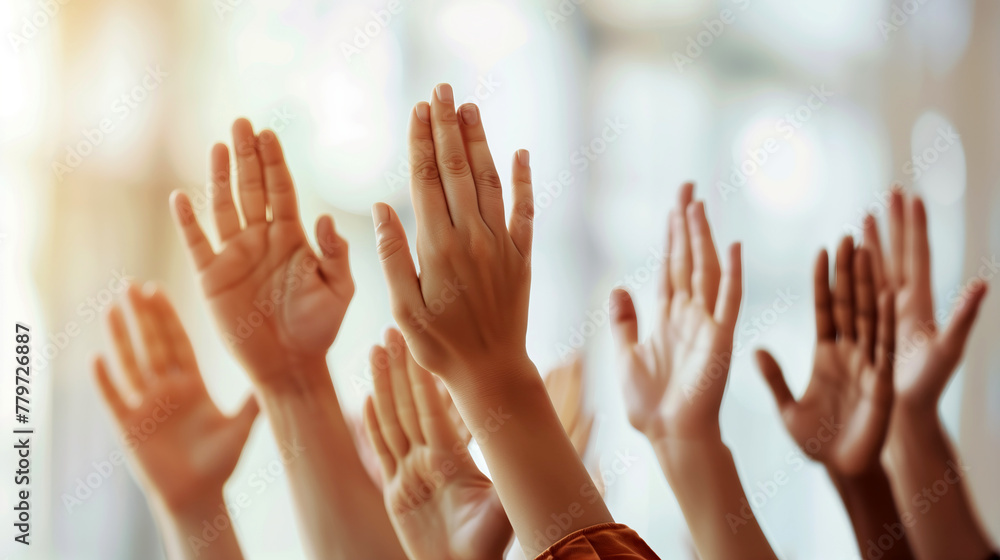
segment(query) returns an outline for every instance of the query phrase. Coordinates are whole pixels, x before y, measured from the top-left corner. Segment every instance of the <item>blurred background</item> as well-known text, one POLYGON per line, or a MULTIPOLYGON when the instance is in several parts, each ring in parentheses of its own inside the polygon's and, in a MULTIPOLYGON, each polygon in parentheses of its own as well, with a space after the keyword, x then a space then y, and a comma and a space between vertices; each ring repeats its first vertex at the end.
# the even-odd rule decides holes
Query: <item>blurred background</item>
MULTIPOLYGON (((706 202, 718 245, 744 241, 745 293, 734 363, 722 414, 723 429, 758 517, 780 557, 791 559, 858 558, 848 519, 824 471, 803 458, 781 425, 771 396, 752 362, 752 349, 762 344, 776 353, 796 394, 806 387, 814 338, 810 278, 815 253, 859 229, 865 211, 884 216, 887 189, 894 181, 924 195, 928 201, 938 316, 946 321, 957 295, 977 274, 988 280, 1000 271, 1000 3, 990 0, 797 0, 351 0, 6 0, 0 6, 0 308, 4 329, 20 320, 35 329, 33 545, 29 549, 3 538, 0 556, 16 558, 125 559, 161 557, 159 540, 141 492, 125 468, 100 469, 120 442, 89 378, 88 359, 103 346, 101 313, 121 289, 121 279, 156 280, 172 295, 192 336, 210 391, 227 412, 237 408, 250 386, 213 330, 167 210, 170 190, 186 190, 205 223, 208 148, 229 139, 229 125, 238 115, 275 130, 284 143, 308 231, 319 214, 331 212, 349 243, 358 292, 329 359, 344 409, 356 414, 369 387, 363 371, 368 350, 391 320, 368 210, 373 201, 389 201, 408 216, 405 128, 410 109, 440 81, 453 83, 457 100, 479 103, 500 171, 518 147, 531 150, 537 209, 529 351, 543 371, 582 351, 597 424, 589 459, 601 463, 615 518, 631 525, 665 558, 693 558, 684 521, 647 444, 627 427, 612 366, 606 308, 611 287, 627 283, 646 308, 654 302, 666 217, 679 183, 691 179, 706 202), (762 492, 780 471, 786 481, 770 494, 762 492), (101 483, 90 492, 80 488, 88 477, 101 483)), ((990 534, 1000 537, 1000 346, 1000 293, 988 296, 962 369, 947 389, 941 412, 969 469, 968 482, 990 534)), ((301 559, 287 483, 268 426, 259 421, 226 493, 247 492, 253 501, 234 520, 248 559, 301 559), (262 484, 259 471, 279 472, 262 484)), ((13 488, 6 476, 0 495, 10 505, 13 488)), ((14 465, 12 448, 3 446, 2 464, 14 465)), ((0 428, 12 429, 10 414, 1 415, 0 428)), ((0 358, 14 362, 6 343, 0 358)))

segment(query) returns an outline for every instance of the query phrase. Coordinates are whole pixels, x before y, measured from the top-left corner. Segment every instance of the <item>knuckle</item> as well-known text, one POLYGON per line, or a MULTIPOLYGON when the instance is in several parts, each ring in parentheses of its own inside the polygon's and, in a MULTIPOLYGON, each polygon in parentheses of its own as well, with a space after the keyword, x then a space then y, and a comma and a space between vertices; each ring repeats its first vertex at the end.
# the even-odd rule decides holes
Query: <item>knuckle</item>
POLYGON ((495 169, 489 168, 478 173, 476 177, 476 184, 485 187, 490 190, 494 189, 499 190, 501 187, 501 181, 499 176, 495 169))
POLYGON ((383 236, 379 241, 377 247, 377 252, 381 261, 385 261, 391 258, 406 248, 406 245, 401 237, 395 236, 383 236))
POLYGON ((469 165, 464 154, 453 150, 442 154, 441 161, 442 167, 450 174, 458 176, 464 176, 469 174, 469 165))
POLYGON ((412 175, 414 179, 421 183, 430 183, 438 181, 440 176, 437 164, 432 159, 421 159, 412 166, 412 175))

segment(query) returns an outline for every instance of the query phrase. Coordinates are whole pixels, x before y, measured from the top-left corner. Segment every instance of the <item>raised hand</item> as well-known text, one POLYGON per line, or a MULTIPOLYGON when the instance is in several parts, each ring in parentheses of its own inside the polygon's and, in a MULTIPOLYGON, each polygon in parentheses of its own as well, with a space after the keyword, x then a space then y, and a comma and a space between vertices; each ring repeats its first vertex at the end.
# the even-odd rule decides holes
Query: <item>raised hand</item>
MULTIPOLYGON (((198 368, 190 341, 173 307, 161 290, 151 289, 143 292, 131 285, 126 293, 133 321, 127 321, 123 307, 115 302, 107 315, 108 334, 118 363, 117 376, 110 375, 107 357, 100 356, 94 360, 94 376, 104 400, 124 438, 129 460, 163 528, 171 557, 203 557, 197 542, 191 543, 185 534, 174 535, 170 528, 185 525, 196 528, 192 535, 200 535, 200 523, 224 512, 222 493, 223 486, 234 470, 258 411, 257 401, 251 395, 237 415, 230 417, 220 412, 207 391, 198 368)), ((232 530, 212 545, 213 558, 235 558, 239 551, 232 530)))
POLYGON ((311 248, 300 220, 293 183, 276 135, 267 129, 256 136, 248 120, 240 119, 233 124, 232 133, 238 171, 237 198, 231 189, 229 152, 225 144, 216 144, 211 153, 213 215, 222 246, 217 254, 196 219, 189 199, 179 191, 171 195, 175 220, 182 233, 216 321, 230 347, 258 385, 283 387, 309 385, 313 380, 302 375, 323 359, 337 334, 355 289, 348 265, 347 242, 336 233, 330 216, 323 216, 315 224, 320 253, 311 248))
POLYGON ((228 346, 250 375, 279 445, 295 445, 305 448, 298 460, 290 463, 287 471, 304 544, 312 559, 351 559, 360 557, 403 558, 403 552, 394 534, 379 493, 367 476, 342 413, 325 357, 337 334, 355 288, 350 275, 346 242, 335 233, 331 217, 322 216, 315 225, 320 252, 311 249, 299 218, 295 192, 283 152, 273 132, 266 130, 255 136, 249 122, 241 118, 233 124, 233 140, 238 170, 237 197, 230 187, 229 150, 221 143, 212 149, 213 213, 222 248, 216 253, 197 222, 189 199, 179 192, 171 196, 175 220, 182 233, 219 329, 228 346))
POLYGON ((535 367, 527 356, 525 344, 528 310, 533 206, 528 151, 519 149, 512 161, 513 215, 506 225, 501 185, 487 142, 478 107, 469 103, 456 110, 451 86, 442 84, 435 88, 432 103, 418 103, 410 117, 411 196, 416 214, 418 275, 400 219, 388 205, 377 203, 373 208, 378 253, 388 285, 392 311, 416 363, 442 378, 471 433, 482 449, 499 495, 527 556, 534 557, 565 536, 587 528, 613 520, 561 426, 535 367), (568 512, 572 506, 574 514, 567 524, 552 526, 552 512, 568 512), (524 455, 545 454, 547 461, 523 461, 524 455), (596 497, 581 504, 581 495, 596 497))
POLYGON ((740 244, 733 244, 729 249, 729 267, 723 277, 702 202, 692 202, 693 184, 685 184, 679 189, 678 206, 670 214, 668 230, 669 263, 664 272, 654 329, 644 342, 640 342, 636 311, 630 295, 624 289, 616 289, 612 295, 613 332, 622 372, 626 409, 632 426, 652 439, 667 436, 683 438, 719 437, 718 420, 732 352, 733 336, 742 296, 741 259, 740 244))
POLYGON ((653 331, 645 342, 640 342, 636 310, 629 293, 619 288, 612 293, 610 313, 629 422, 649 439, 665 475, 678 500, 700 556, 706 560, 734 558, 775 558, 746 501, 732 455, 721 439, 719 415, 729 371, 734 332, 742 296, 741 251, 739 243, 729 247, 729 268, 723 275, 702 202, 692 202, 693 184, 685 184, 679 190, 678 207, 670 212, 668 231, 669 263, 664 273, 653 331))
POLYGON ((968 337, 987 291, 987 285, 978 279, 970 283, 967 290, 960 294, 960 299, 947 326, 941 329, 937 323, 931 288, 930 257, 925 206, 919 196, 907 198, 897 189, 893 189, 890 200, 889 219, 891 254, 884 257, 875 220, 870 217, 865 221, 863 246, 872 254, 876 285, 895 291, 895 309, 897 317, 897 350, 895 380, 895 392, 902 406, 934 410, 948 381, 961 360, 968 337))
POLYGON ((947 383, 960 363, 970 332, 987 291, 986 284, 977 279, 964 290, 948 324, 940 328, 934 310, 931 286, 930 258, 926 210, 919 196, 906 197, 897 187, 891 194, 889 211, 890 251, 887 257, 882 251, 875 221, 870 217, 866 220, 864 246, 872 253, 876 284, 894 288, 896 317, 895 400, 886 445, 886 466, 899 509, 909 521, 906 525, 907 536, 918 558, 972 560, 988 557, 993 547, 978 518, 964 479, 966 468, 954 450, 937 413, 937 405, 947 383), (942 495, 934 494, 932 502, 925 493, 943 480, 949 482, 949 490, 942 495))
POLYGON ((775 397, 786 428, 805 453, 825 465, 836 475, 854 476, 877 465, 887 431, 893 398, 892 359, 894 352, 894 315, 892 294, 888 290, 876 295, 869 250, 855 250, 852 238, 845 237, 838 248, 836 262, 836 281, 832 296, 829 284, 828 255, 822 250, 815 264, 814 287, 817 343, 811 380, 803 396, 797 402, 786 384, 778 364, 768 352, 759 349, 757 354, 758 364, 775 397))
POLYGON ((398 330, 387 331, 385 345, 372 348, 371 362, 375 386, 374 399, 367 399, 365 410, 365 427, 379 458, 386 484, 384 490, 386 506, 398 535, 410 558, 416 560, 446 558, 456 560, 494 559, 501 558, 512 535, 512 529, 491 482, 476 466, 447 413, 433 377, 413 360, 398 330), (385 348, 399 348, 403 350, 390 353, 385 348))

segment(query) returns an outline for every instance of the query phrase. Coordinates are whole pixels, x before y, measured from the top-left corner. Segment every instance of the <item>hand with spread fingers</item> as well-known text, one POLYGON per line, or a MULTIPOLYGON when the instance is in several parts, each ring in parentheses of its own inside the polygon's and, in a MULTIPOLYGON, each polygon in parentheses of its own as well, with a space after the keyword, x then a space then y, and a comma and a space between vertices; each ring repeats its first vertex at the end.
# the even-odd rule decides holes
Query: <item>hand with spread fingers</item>
POLYGON ((124 308, 118 303, 112 305, 107 316, 108 333, 118 364, 118 375, 111 376, 107 359, 102 355, 93 362, 97 386, 119 429, 123 432, 129 460, 149 498, 154 514, 162 527, 170 558, 242 558, 234 531, 223 532, 218 540, 210 544, 190 537, 200 535, 202 521, 226 514, 222 495, 223 486, 235 468, 258 411, 257 401, 251 396, 235 416, 229 418, 220 411, 208 393, 198 368, 190 341, 172 305, 160 289, 142 291, 130 285, 127 295, 132 320, 128 322, 124 308))
POLYGON ((815 265, 814 288, 817 340, 812 376, 804 395, 797 402, 786 385, 778 364, 770 354, 762 350, 757 353, 758 364, 771 388, 788 431, 806 454, 825 465, 836 475, 853 476, 877 465, 885 438, 892 404, 892 357, 894 353, 894 319, 892 294, 886 291, 876 295, 872 272, 871 257, 866 249, 855 250, 852 238, 845 237, 838 248, 836 260, 836 282, 832 296, 829 284, 828 257, 825 250, 820 253, 815 265))
POLYGON ((375 347, 370 355, 375 387, 374 398, 367 401, 364 415, 366 431, 379 459, 386 484, 384 490, 386 507, 404 547, 412 560, 469 560, 501 558, 512 536, 512 529, 491 481, 476 466, 447 413, 433 376, 413 360, 398 330, 387 331, 385 347, 375 347))
POLYGON ((876 222, 870 215, 864 223, 864 246, 872 254, 876 286, 885 286, 895 292, 896 336, 896 354, 894 364, 895 401, 886 444, 886 465, 898 507, 913 522, 907 524, 907 535, 918 558, 975 560, 988 557, 993 548, 970 499, 964 476, 967 469, 956 453, 936 411, 945 387, 959 365, 976 318, 987 292, 986 284, 978 277, 965 285, 946 325, 938 326, 939 314, 935 313, 931 283, 931 264, 926 209, 920 197, 907 195, 895 187, 890 196, 889 215, 890 252, 886 255, 882 250, 876 222), (950 490, 929 500, 924 492, 942 480, 948 481, 950 490))
POLYGON ((495 487, 527 557, 535 557, 563 537, 613 520, 561 425, 535 366, 527 356, 526 339, 530 279, 533 203, 528 151, 519 149, 512 161, 513 214, 506 224, 501 182, 488 146, 479 108, 470 103, 456 109, 451 85, 439 84, 430 103, 419 102, 411 114, 409 138, 412 201, 416 215, 418 274, 400 218, 389 206, 378 202, 373 208, 377 250, 387 282, 392 311, 416 362, 442 379, 489 465, 495 487), (552 513, 571 510, 575 513, 564 526, 552 526, 552 513), (547 461, 523 461, 521 457, 545 454, 547 461), (581 503, 580 495, 595 496, 581 503))
MULTIPOLYGON (((886 529, 900 523, 887 476, 879 460, 886 438, 893 402, 893 362, 895 339, 895 317, 892 293, 884 287, 878 292, 870 249, 855 249, 852 238, 844 237, 837 250, 835 285, 831 294, 827 251, 821 251, 814 268, 814 293, 817 339, 812 376, 803 396, 796 402, 776 361, 767 351, 758 350, 758 364, 773 393, 787 430, 805 453, 825 466, 847 509, 860 550, 866 554, 870 543, 879 541, 886 529)), ((913 558, 905 535, 881 556, 888 560, 913 558)))
POLYGON ((231 186, 229 150, 219 143, 212 150, 212 212, 221 244, 217 253, 198 224, 190 200, 178 191, 171 198, 176 223, 181 232, 223 340, 251 377, 279 445, 303 447, 300 458, 288 465, 287 472, 306 549, 312 558, 403 557, 378 491, 367 475, 340 407, 325 357, 337 335, 354 292, 346 241, 335 232, 331 217, 323 215, 315 225, 319 251, 311 248, 299 216, 295 190, 282 148, 273 132, 265 130, 256 136, 248 120, 238 119, 231 128, 239 179, 234 193, 231 186))
POLYGON ((729 371, 735 329, 742 296, 742 269, 740 244, 729 247, 729 268, 723 274, 702 202, 693 202, 693 183, 680 186, 677 207, 670 213, 668 229, 669 262, 664 272, 653 330, 645 342, 640 342, 636 309, 629 293, 619 288, 612 293, 610 313, 629 422, 649 439, 684 514, 700 556, 706 559, 775 557, 753 514, 743 507, 746 500, 731 453, 720 437, 719 416, 729 371))
POLYGON ((295 190, 283 151, 274 133, 266 129, 256 136, 249 121, 240 118, 231 127, 238 174, 236 197, 231 186, 229 149, 223 144, 216 144, 211 152, 212 212, 222 248, 216 252, 198 223, 189 198, 178 190, 171 198, 174 215, 200 279, 202 289, 227 344, 257 384, 273 388, 303 390, 311 387, 316 364, 323 361, 337 334, 355 289, 349 270, 347 242, 336 233, 331 217, 321 216, 316 225, 319 254, 310 245, 300 219, 295 190))
POLYGON ((732 352, 733 335, 742 295, 740 244, 733 244, 729 250, 730 267, 723 276, 702 202, 692 202, 693 184, 684 184, 679 191, 678 207, 670 213, 668 229, 669 265, 665 268, 656 320, 652 332, 644 342, 640 342, 636 311, 630 295, 621 288, 612 293, 613 332, 624 377, 623 386, 630 424, 649 438, 671 437, 686 438, 719 438, 718 419, 732 352))

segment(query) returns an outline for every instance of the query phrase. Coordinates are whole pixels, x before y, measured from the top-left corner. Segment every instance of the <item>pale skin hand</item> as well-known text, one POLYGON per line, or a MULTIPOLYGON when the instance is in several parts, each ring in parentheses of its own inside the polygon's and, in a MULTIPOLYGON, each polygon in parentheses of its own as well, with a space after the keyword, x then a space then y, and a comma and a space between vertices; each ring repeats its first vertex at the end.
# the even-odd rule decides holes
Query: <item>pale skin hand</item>
MULTIPOLYGON (((893 295, 885 289, 877 296, 870 251, 863 248, 855 251, 852 238, 842 239, 836 258, 836 282, 832 295, 829 284, 828 257, 825 250, 820 253, 814 269, 814 293, 817 341, 812 377, 804 395, 795 401, 774 358, 766 351, 757 351, 758 363, 773 393, 786 428, 805 453, 825 466, 840 494, 850 517, 861 552, 867 554, 871 543, 879 541, 888 526, 899 526, 900 518, 894 503, 888 479, 879 461, 888 428, 893 398, 893 380, 892 361, 895 339, 893 295)), ((914 557, 904 537, 881 555, 887 559, 908 559, 914 557)))
POLYGON ((532 558, 565 535, 613 520, 559 422, 537 370, 527 356, 525 345, 528 306, 533 205, 528 152, 520 149, 514 157, 512 173, 514 212, 506 225, 501 186, 490 152, 477 106, 469 104, 456 113, 451 86, 437 86, 431 104, 418 103, 410 118, 411 195, 417 218, 417 255, 421 265, 418 277, 398 215, 385 203, 373 206, 378 252, 388 284, 392 310, 416 362, 443 378, 460 413, 485 455, 498 493, 526 555, 532 558), (553 528, 552 514, 572 511, 576 514, 567 525, 553 528), (524 461, 522 457, 545 453, 546 461, 524 461))
POLYGON ((144 294, 131 285, 126 293, 133 320, 128 322, 122 305, 114 303, 107 314, 107 332, 119 366, 115 377, 109 373, 107 357, 99 356, 94 362, 94 377, 101 394, 118 427, 125 435, 129 461, 139 477, 161 529, 169 558, 243 558, 232 525, 207 547, 189 542, 189 537, 200 537, 202 522, 226 514, 222 496, 223 486, 235 468, 259 409, 255 399, 250 397, 236 416, 228 417, 221 412, 208 394, 197 365, 191 344, 174 309, 162 291, 150 288, 144 294))
POLYGON ((385 347, 375 347, 370 355, 375 387, 374 398, 365 402, 365 425, 369 439, 378 456, 386 484, 384 491, 386 507, 408 556, 414 560, 490 560, 502 558, 512 534, 512 529, 491 481, 479 471, 448 415, 433 376, 415 362, 407 350, 400 332, 394 329, 387 332, 385 347), (402 351, 390 355, 386 347, 402 347, 402 351))
POLYGON ((742 558, 774 558, 774 554, 748 507, 730 451, 721 441, 719 414, 729 369, 734 333, 742 295, 741 254, 738 243, 729 248, 729 268, 723 275, 702 203, 692 203, 693 184, 685 184, 679 190, 678 207, 671 212, 668 230, 669 263, 664 274, 654 329, 646 341, 640 343, 636 311, 630 295, 623 289, 613 291, 611 303, 612 327, 620 365, 626 408, 630 423, 650 440, 687 521, 699 554, 705 559, 742 558))
POLYGON ((176 223, 182 233, 219 329, 228 346, 250 375, 279 445, 305 448, 300 457, 286 465, 304 545, 312 558, 404 558, 376 488, 372 485, 357 454, 335 392, 325 357, 337 334, 355 289, 350 274, 346 241, 336 234, 331 217, 321 216, 316 225, 319 253, 311 248, 301 223, 292 179, 276 136, 267 130, 255 135, 249 122, 241 118, 233 124, 233 140, 238 168, 237 199, 231 187, 228 149, 220 143, 212 149, 212 212, 222 246, 216 253, 198 224, 187 196, 175 191, 171 200, 176 223))
POLYGON ((992 546, 978 519, 964 480, 964 469, 938 417, 937 405, 947 383, 960 362, 971 330, 987 290, 985 284, 977 280, 966 288, 947 326, 938 326, 935 317, 931 285, 930 258, 926 211, 920 197, 908 197, 894 188, 889 207, 890 253, 883 256, 875 220, 866 219, 864 245, 872 252, 876 283, 894 289, 896 315, 895 406, 891 417, 886 448, 886 463, 898 507, 913 522, 907 524, 907 536, 918 558, 938 559, 979 560, 991 554, 992 546), (927 498, 927 491, 942 480, 948 482, 948 491, 942 496, 932 493, 933 501, 927 498))
POLYGON ((332 219, 325 215, 316 222, 316 236, 321 250, 318 254, 311 248, 300 219, 292 179, 276 136, 267 129, 256 137, 248 120, 240 119, 233 124, 232 133, 238 171, 238 208, 231 185, 229 151, 223 143, 214 145, 211 156, 213 216, 222 246, 217 254, 197 222, 187 195, 176 191, 171 198, 175 218, 197 270, 205 296, 226 342, 257 385, 278 390, 303 389, 315 380, 297 375, 316 362, 323 361, 340 327, 355 288, 350 272, 346 241, 335 232, 332 219))

